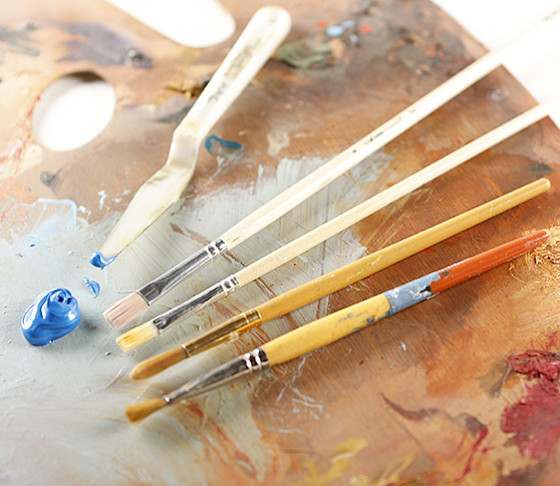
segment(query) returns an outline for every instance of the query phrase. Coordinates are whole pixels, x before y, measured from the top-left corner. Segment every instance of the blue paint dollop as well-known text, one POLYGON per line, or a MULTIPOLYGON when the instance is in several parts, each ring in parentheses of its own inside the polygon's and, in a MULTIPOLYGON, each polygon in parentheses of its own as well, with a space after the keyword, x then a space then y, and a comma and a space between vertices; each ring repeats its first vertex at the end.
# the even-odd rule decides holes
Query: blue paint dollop
POLYGON ((66 335, 76 328, 81 318, 81 314, 78 305, 77 299, 73 297, 69 290, 62 288, 57 288, 41 294, 35 299, 30 307, 25 311, 21 325, 24 336, 30 344, 37 346, 42 346, 47 344, 66 335))
POLYGON ((102 269, 104 268, 115 260, 116 256, 117 255, 107 258, 107 259, 99 252, 94 252, 90 257, 90 263, 94 266, 102 269))
POLYGON ((100 289, 100 284, 97 282, 93 280, 88 279, 87 277, 83 277, 83 281, 86 286, 91 290, 94 295, 94 298, 98 296, 100 289))
POLYGON ((211 151, 214 144, 213 142, 216 141, 224 147, 231 149, 238 150, 243 148, 243 146, 237 142, 233 141, 224 140, 214 135, 207 136, 205 143, 205 147, 210 154, 217 155, 211 151))

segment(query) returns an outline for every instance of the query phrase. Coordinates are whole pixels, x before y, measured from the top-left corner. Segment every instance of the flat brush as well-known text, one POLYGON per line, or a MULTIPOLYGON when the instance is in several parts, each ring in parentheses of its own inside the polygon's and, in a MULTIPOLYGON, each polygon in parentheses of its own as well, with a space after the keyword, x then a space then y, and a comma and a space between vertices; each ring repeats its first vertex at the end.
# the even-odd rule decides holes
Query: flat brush
POLYGON ((555 13, 506 46, 488 53, 477 60, 361 139, 319 168, 262 206, 196 253, 107 309, 104 314, 108 322, 115 327, 122 327, 144 311, 147 307, 186 277, 221 253, 236 246, 263 229, 347 171, 465 90, 497 67, 523 43, 547 26, 558 15, 555 13))
POLYGON ((128 331, 117 338, 117 342, 123 350, 128 350, 153 338, 168 328, 181 317, 197 310, 241 287, 259 278, 366 217, 461 164, 542 118, 559 103, 560 99, 545 105, 538 105, 445 157, 419 171, 319 227, 296 239, 254 263, 242 269, 181 304, 147 322, 128 331))
POLYGON ((285 38, 291 27, 291 18, 287 10, 279 7, 269 6, 260 9, 255 13, 189 112, 174 131, 167 161, 164 166, 153 175, 140 187, 117 224, 113 229, 99 252, 95 252, 90 259, 91 264, 102 268, 112 262, 116 256, 139 236, 167 209, 177 201, 193 174, 197 158, 199 148, 210 130, 251 81, 285 38))
POLYGON ((373 323, 432 297, 445 290, 502 264, 544 243, 550 237, 548 232, 540 230, 454 264, 334 313, 291 331, 265 344, 222 365, 162 397, 129 406, 125 411, 129 421, 135 422, 166 406, 186 398, 191 397, 253 372, 289 361, 334 342, 373 323))
POLYGON ((512 208, 541 194, 550 188, 550 182, 543 178, 529 184, 409 237, 360 259, 301 285, 258 306, 228 320, 176 348, 147 359, 137 364, 130 373, 131 379, 144 379, 152 376, 185 359, 225 342, 233 341, 243 334, 265 323, 295 310, 380 271, 421 251, 512 208))

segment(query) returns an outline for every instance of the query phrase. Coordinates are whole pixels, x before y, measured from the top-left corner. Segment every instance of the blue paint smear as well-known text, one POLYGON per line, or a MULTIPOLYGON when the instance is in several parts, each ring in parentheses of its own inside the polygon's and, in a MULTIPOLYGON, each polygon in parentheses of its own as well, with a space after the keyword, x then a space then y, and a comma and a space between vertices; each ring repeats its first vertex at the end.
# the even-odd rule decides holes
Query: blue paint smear
POLYGON ((238 150, 243 148, 243 146, 237 142, 233 141, 224 140, 214 135, 207 136, 205 143, 205 147, 211 155, 217 155, 212 152, 213 142, 215 141, 227 148, 232 149, 238 150))
POLYGON ((338 37, 342 35, 346 29, 342 26, 340 25, 334 25, 326 28, 325 33, 330 37, 338 37))
POLYGON ((93 280, 88 279, 87 277, 83 277, 83 281, 86 286, 91 290, 94 295, 94 299, 98 296, 100 289, 100 284, 97 282, 93 280))
POLYGON ((78 305, 77 299, 73 297, 69 290, 62 288, 57 288, 41 294, 35 299, 30 307, 26 310, 22 319, 21 326, 23 334, 29 343, 35 346, 42 346, 50 343, 66 335, 76 328, 81 318, 81 314, 78 305))
POLYGON ((102 269, 104 268, 115 260, 116 256, 116 255, 106 259, 103 256, 100 252, 94 252, 90 257, 90 263, 94 266, 102 269))
POLYGON ((340 37, 347 29, 351 29, 355 27, 356 23, 352 20, 343 21, 340 25, 334 25, 330 26, 325 29, 325 33, 330 37, 340 37))
POLYGON ((434 272, 424 276, 388 291, 384 293, 384 294, 390 302, 391 308, 388 315, 392 315, 413 305, 429 298, 433 296, 430 289, 430 284, 440 279, 439 272, 434 272))

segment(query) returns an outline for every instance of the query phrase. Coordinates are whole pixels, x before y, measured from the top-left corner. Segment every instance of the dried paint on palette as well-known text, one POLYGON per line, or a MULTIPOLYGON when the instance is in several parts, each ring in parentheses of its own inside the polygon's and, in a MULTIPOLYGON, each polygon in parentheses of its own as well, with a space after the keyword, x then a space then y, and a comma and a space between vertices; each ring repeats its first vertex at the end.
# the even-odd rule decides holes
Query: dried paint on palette
POLYGON ((34 57, 39 56, 40 52, 37 43, 32 40, 31 34, 40 27, 31 23, 28 23, 22 27, 13 29, 5 26, 0 26, 0 64, 1 64, 6 53, 16 53, 34 57))
POLYGON ((558 383, 560 372, 560 353, 534 350, 517 355, 511 355, 507 361, 513 371, 520 374, 526 375, 529 380, 537 381, 532 385, 526 387, 526 394, 518 402, 508 406, 504 409, 501 420, 501 430, 511 435, 511 440, 519 449, 521 453, 535 459, 542 459, 548 457, 555 448, 560 438, 560 389, 558 383))
POLYGON ((239 143, 235 141, 227 140, 222 139, 215 135, 211 135, 206 138, 205 143, 205 147, 208 152, 212 155, 224 155, 224 151, 227 155, 227 153, 243 149, 243 146, 239 143))
POLYGON ((65 42, 68 51, 66 55, 56 61, 69 61, 75 62, 82 61, 90 61, 102 66, 109 66, 114 65, 121 66, 126 65, 141 69, 150 69, 152 65, 152 59, 138 49, 126 38, 121 34, 112 30, 105 25, 94 22, 77 22, 73 23, 61 23, 60 27, 72 35, 73 39, 65 42))
MULTIPOLYGON (((284 380, 286 385, 279 400, 301 399, 301 392, 292 390, 291 377, 265 376, 239 382, 153 416, 138 427, 128 425, 123 410, 136 400, 154 397, 211 368, 239 351, 232 346, 196 357, 177 370, 170 370, 161 381, 133 382, 126 375, 137 361, 161 350, 161 346, 173 346, 218 323, 248 304, 262 301, 322 273, 325 267, 334 268, 363 254, 364 249, 349 231, 328 243, 328 252, 319 247, 288 266, 235 294, 220 306, 209 308, 161 336, 161 340, 130 355, 121 352, 114 341, 118 333, 103 320, 101 311, 130 291, 177 263, 178 257, 195 250, 324 161, 319 159, 281 160, 276 170, 262 169, 247 191, 247 186, 230 186, 199 198, 185 201, 183 207, 162 217, 113 264, 102 271, 89 266, 88 255, 103 242, 119 215, 112 214, 93 224, 86 220, 87 208, 80 210, 74 202, 41 199, 29 204, 16 204, 6 211, 0 225, 0 254, 7 277, 0 280, 0 294, 6 297, 0 314, 0 366, 3 378, 0 387, 5 412, 0 418, 4 439, 0 445, 0 468, 7 483, 40 483, 46 475, 53 481, 133 483, 146 482, 177 483, 184 479, 185 468, 194 484, 215 484, 227 478, 233 483, 258 482, 282 472, 286 465, 279 462, 278 446, 262 433, 253 415, 253 401, 259 380, 284 380), (15 325, 36 295, 53 286, 68 288, 79 301, 82 317, 80 325, 70 334, 44 347, 31 348, 15 325), (98 281, 103 289, 95 300, 82 279, 87 269, 88 279, 98 281), (27 447, 14 449, 9 445, 24 442, 27 447), (182 233, 170 230, 172 226, 183 228, 182 233), (216 206, 225 209, 216 215, 216 206)), ((187 291, 209 285, 251 261, 266 248, 282 245, 305 227, 321 223, 327 207, 336 212, 346 203, 344 184, 334 185, 255 237, 229 258, 218 259, 200 275, 172 291, 153 306, 155 313, 165 310, 187 291)), ((281 321, 271 330, 244 337, 235 346, 246 347, 290 329, 290 321, 281 321)), ((324 303, 297 311, 302 322, 313 320, 324 303)), ((309 392, 305 402, 313 404, 312 411, 317 420, 322 418, 322 406, 309 392)), ((298 406, 304 412, 311 408, 298 406)))

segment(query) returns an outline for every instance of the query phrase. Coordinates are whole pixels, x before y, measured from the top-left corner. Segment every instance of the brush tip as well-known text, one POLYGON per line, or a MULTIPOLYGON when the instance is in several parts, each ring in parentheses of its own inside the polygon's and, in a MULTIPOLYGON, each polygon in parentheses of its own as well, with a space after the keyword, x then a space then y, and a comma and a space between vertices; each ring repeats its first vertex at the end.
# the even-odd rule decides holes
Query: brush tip
POLYGON ((155 337, 158 333, 156 326, 150 321, 147 322, 128 331, 119 336, 116 340, 117 344, 121 347, 122 350, 127 351, 155 337))
POLYGON ((118 328, 122 327, 139 315, 148 307, 148 304, 142 296, 136 292, 133 292, 116 303, 107 309, 103 314, 105 318, 113 327, 118 328))
POLYGON ((139 380, 151 377, 161 372, 188 357, 182 347, 178 347, 171 350, 149 358, 137 364, 130 372, 130 379, 139 380))
POLYGON ((164 407, 168 404, 164 399, 160 398, 154 399, 132 405, 126 408, 126 415, 130 423, 131 422, 136 422, 143 419, 164 407))

